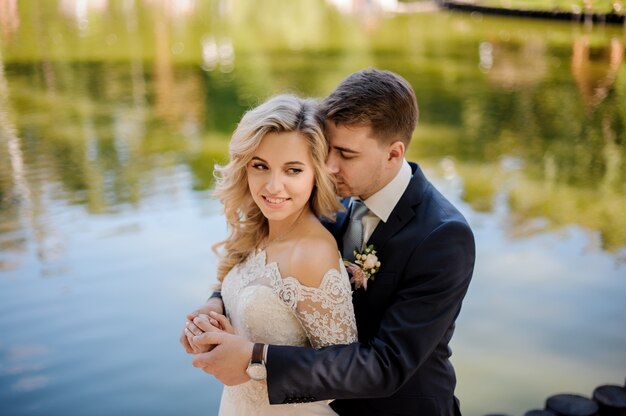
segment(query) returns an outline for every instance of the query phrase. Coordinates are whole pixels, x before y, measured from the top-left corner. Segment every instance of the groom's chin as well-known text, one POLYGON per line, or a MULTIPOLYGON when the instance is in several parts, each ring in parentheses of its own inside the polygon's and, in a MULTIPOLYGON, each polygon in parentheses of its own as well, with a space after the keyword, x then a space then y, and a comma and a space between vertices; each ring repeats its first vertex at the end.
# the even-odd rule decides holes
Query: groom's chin
POLYGON ((335 192, 338 196, 342 198, 346 198, 351 196, 350 191, 345 185, 339 184, 335 184, 335 192))

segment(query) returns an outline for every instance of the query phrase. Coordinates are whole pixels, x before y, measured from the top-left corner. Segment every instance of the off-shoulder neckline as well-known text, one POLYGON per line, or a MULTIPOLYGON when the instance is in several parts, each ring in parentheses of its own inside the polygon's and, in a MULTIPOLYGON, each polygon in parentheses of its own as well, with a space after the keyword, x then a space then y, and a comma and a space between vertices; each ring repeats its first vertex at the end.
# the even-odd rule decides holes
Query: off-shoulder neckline
POLYGON ((264 267, 264 268, 272 270, 283 282, 288 281, 292 281, 300 287, 310 290, 322 290, 326 285, 328 280, 335 274, 347 278, 341 270, 343 265, 343 261, 341 257, 341 254, 338 250, 339 258, 338 268, 331 268, 327 271, 325 273, 318 287, 307 286, 303 284, 296 278, 292 276, 282 276, 277 261, 267 262, 267 255, 265 249, 257 249, 255 254, 253 253, 254 257, 260 261, 264 267))

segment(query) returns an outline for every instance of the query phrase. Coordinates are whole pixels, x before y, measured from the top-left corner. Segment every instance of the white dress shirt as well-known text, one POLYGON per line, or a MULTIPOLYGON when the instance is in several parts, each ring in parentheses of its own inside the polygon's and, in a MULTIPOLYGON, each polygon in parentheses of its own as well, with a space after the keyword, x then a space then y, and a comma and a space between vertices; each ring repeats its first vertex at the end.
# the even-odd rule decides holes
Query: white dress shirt
POLYGON ((408 186, 412 176, 412 169, 405 159, 403 163, 396 175, 388 184, 365 200, 363 201, 369 212, 362 218, 363 228, 363 241, 367 242, 373 233, 380 221, 386 223, 391 213, 408 186))

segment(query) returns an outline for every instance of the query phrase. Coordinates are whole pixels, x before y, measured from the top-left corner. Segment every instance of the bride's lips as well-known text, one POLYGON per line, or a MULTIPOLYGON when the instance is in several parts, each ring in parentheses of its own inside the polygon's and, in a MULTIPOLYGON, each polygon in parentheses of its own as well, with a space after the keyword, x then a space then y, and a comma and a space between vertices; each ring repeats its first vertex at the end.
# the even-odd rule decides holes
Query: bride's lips
POLYGON ((277 209, 281 208, 286 205, 290 198, 286 198, 270 197, 262 195, 262 198, 266 206, 267 206, 273 209, 277 209))

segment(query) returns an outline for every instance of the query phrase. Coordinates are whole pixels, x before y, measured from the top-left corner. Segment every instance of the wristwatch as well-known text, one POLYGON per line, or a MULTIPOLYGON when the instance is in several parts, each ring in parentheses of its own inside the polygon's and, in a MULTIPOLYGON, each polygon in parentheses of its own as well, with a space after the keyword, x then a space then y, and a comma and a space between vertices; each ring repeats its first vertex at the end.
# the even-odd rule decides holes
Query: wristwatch
POLYGON ((261 381, 266 379, 267 373, 265 363, 263 359, 264 343, 255 343, 254 345, 250 362, 246 370, 246 372, 250 378, 257 381, 261 381))

